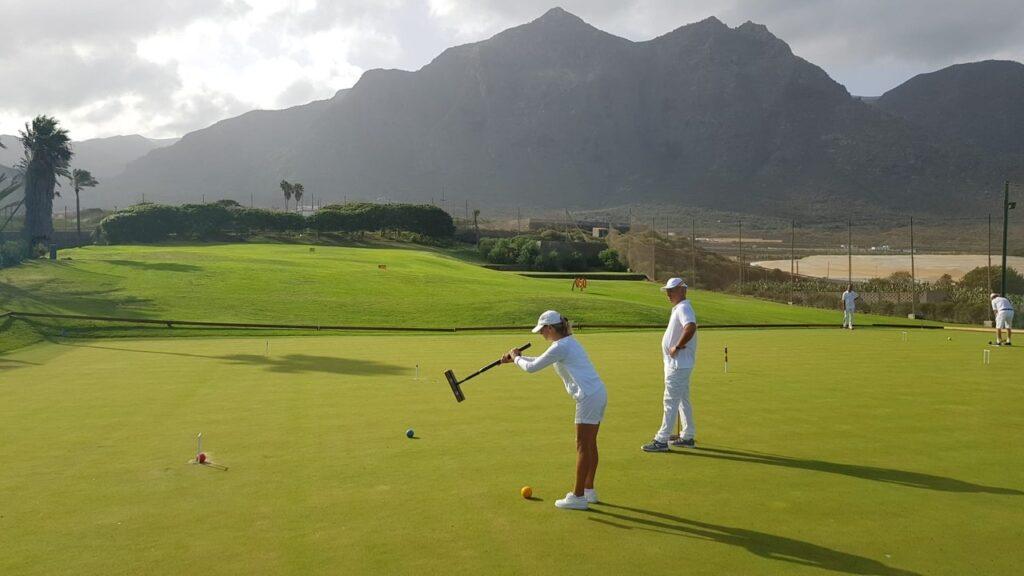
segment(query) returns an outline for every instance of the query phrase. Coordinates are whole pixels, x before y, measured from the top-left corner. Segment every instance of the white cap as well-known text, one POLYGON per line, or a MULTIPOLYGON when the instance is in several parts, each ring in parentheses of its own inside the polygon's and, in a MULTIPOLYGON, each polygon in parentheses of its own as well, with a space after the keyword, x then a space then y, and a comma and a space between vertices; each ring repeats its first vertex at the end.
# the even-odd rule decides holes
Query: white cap
POLYGON ((993 293, 990 294, 990 299, 991 299, 995 298, 999 296, 999 294, 993 292, 993 293))
POLYGON ((674 277, 669 279, 665 285, 660 288, 661 291, 667 291, 681 286, 685 288, 688 287, 680 277, 674 277))
POLYGON ((544 326, 549 325, 556 325, 562 323, 563 319, 561 314, 553 310, 548 310, 541 314, 534 329, 532 329, 532 333, 539 333, 544 326))

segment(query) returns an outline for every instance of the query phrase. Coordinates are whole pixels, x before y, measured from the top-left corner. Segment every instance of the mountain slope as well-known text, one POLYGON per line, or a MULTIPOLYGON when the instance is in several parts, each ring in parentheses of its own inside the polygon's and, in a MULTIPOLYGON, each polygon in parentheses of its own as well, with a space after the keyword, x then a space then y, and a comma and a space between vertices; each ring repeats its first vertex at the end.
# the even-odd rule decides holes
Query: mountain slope
POLYGON ((918 75, 886 93, 877 102, 878 106, 901 116, 946 138, 976 147, 990 154, 1007 155, 1024 155, 1024 63, 990 60, 951 66, 935 72, 918 75))
POLYGON ((901 210, 953 211, 964 202, 964 190, 974 189, 992 175, 979 155, 895 114, 856 99, 818 67, 798 57, 763 26, 749 22, 733 29, 712 17, 645 42, 633 42, 602 32, 563 10, 555 8, 536 20, 477 43, 450 48, 419 71, 370 70, 348 91, 332 99, 282 111, 250 113, 187 135, 181 142, 137 160, 113 186, 124 199, 149 191, 158 201, 177 202, 205 195, 280 204, 276 183, 282 178, 302 180, 308 191, 332 199, 355 198, 427 202, 442 195, 481 206, 596 207, 634 202, 690 204, 722 209, 796 215, 901 210))
MULTIPOLYGON (((125 135, 71 142, 75 155, 72 162, 72 167, 87 169, 102 182, 123 172, 128 163, 155 149, 173 144, 178 139, 149 139, 139 135, 125 135)), ((7 149, 0 149, 0 164, 14 165, 21 159, 23 152, 20 140, 17 136, 3 135, 0 139, 7 149)))
POLYGON ((112 183, 113 190, 106 193, 105 199, 108 204, 124 203, 138 200, 142 193, 163 202, 199 201, 203 193, 215 198, 232 198, 248 204, 250 191, 265 205, 276 199, 278 183, 282 178, 295 178, 294 174, 285 161, 289 150, 307 135, 329 105, 344 98, 347 90, 341 90, 330 100, 325 100, 276 111, 258 110, 218 122, 207 128, 187 134, 174 145, 155 150, 130 164, 124 175, 112 183))

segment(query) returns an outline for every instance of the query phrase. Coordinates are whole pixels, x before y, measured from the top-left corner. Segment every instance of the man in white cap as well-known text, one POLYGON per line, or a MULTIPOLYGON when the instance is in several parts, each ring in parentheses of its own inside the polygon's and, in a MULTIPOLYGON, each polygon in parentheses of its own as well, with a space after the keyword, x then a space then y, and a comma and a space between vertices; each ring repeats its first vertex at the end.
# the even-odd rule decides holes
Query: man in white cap
POLYGON ((688 447, 695 447, 695 428, 690 397, 690 376, 695 364, 697 345, 697 322, 695 314, 687 298, 687 286, 680 277, 669 279, 661 289, 673 305, 668 325, 662 340, 665 386, 663 401, 664 407, 661 427, 651 442, 642 446, 642 450, 649 452, 669 452, 670 435, 681 410, 682 414, 682 427, 679 437, 671 441, 673 446, 688 447))
POLYGON ((1011 342, 1012 336, 1012 325, 1014 313, 1014 307, 1009 299, 996 293, 991 293, 990 297, 992 309, 995 316, 995 324, 997 332, 997 339, 995 344, 999 346, 1003 345, 1012 346, 1011 342), (1002 330, 1005 328, 1007 332, 1007 336, 1005 344, 1002 339, 1002 330))

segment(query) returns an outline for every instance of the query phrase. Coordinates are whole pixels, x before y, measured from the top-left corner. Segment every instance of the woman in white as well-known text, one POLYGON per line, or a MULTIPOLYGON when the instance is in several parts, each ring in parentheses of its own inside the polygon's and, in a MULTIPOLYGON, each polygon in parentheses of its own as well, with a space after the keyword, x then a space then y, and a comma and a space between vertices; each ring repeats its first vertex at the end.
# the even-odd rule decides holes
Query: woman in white
POLYGON ((576 476, 574 490, 555 502, 556 507, 583 510, 588 509, 588 503, 596 503, 598 499, 594 484, 598 460, 597 436, 607 403, 606 389, 583 348, 573 336, 569 321, 556 311, 548 310, 541 315, 533 332, 538 333, 553 344, 539 357, 523 357, 518 349, 513 349, 502 358, 503 363, 514 363, 526 372, 533 373, 551 365, 562 380, 568 393, 576 402, 575 416, 577 448, 576 476))

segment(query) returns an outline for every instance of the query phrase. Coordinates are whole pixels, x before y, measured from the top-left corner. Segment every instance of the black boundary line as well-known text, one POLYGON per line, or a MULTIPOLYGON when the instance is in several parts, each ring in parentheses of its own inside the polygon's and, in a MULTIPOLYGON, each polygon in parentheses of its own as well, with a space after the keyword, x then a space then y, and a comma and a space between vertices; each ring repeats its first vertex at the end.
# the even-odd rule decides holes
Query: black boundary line
MULTIPOLYGON (((45 318, 153 325, 234 328, 352 331, 401 332, 423 332, 450 333, 472 331, 500 331, 529 329, 533 326, 509 326, 431 327, 359 326, 241 323, 154 319, 137 319, 120 317, 41 313, 9 311, 0 315, 0 317, 25 318, 45 318)), ((836 326, 832 322, 807 324, 735 324, 701 325, 701 329, 760 328, 831 328, 836 326)), ((607 329, 663 329, 663 324, 632 324, 578 323, 574 327, 578 329, 590 328, 607 329)), ((861 327, 918 329, 944 329, 943 325, 914 325, 890 323, 861 324, 861 327)))

